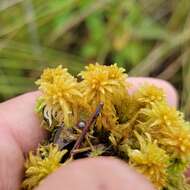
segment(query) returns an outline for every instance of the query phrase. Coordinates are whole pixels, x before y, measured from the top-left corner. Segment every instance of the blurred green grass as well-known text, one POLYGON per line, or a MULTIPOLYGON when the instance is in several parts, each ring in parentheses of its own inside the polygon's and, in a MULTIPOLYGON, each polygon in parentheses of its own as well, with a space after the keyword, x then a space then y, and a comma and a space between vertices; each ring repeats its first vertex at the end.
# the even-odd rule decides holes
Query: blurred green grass
POLYGON ((190 55, 190 0, 184 0, 122 0, 53 0, 0 0, 0 7, 0 102, 11 97, 36 88, 34 82, 44 68, 50 66, 52 67, 61 64, 69 69, 71 73, 75 74, 79 71, 87 64, 91 62, 98 62, 108 65, 117 62, 119 66, 125 67, 130 76, 151 76, 161 78, 170 81, 177 89, 180 95, 181 107, 184 111, 186 116, 190 118, 190 65, 189 61, 190 55))

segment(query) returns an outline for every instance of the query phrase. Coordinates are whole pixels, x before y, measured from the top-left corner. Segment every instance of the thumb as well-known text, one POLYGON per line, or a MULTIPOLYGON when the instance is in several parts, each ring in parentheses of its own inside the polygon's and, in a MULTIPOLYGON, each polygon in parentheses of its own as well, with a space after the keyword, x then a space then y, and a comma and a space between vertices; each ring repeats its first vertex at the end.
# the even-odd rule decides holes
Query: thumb
POLYGON ((36 190, 50 190, 54 189, 61 190, 75 190, 73 189, 82 190, 125 190, 140 190, 138 189, 145 190, 154 190, 153 186, 142 176, 134 171, 130 168, 123 162, 116 159, 111 158, 99 157, 100 158, 85 159, 79 160, 67 165, 60 168, 54 173, 50 175, 43 181, 36 190))

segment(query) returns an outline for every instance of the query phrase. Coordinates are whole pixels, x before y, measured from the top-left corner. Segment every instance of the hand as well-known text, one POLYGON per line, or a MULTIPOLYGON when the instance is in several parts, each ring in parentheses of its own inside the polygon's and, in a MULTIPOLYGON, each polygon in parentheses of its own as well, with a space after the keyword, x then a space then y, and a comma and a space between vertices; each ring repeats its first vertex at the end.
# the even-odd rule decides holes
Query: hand
MULTIPOLYGON (((39 94, 39 92, 31 92, 33 93, 28 93, 0 104, 0 190, 15 190, 19 189, 23 174, 23 167, 25 155, 32 149, 34 149, 40 141, 45 135, 44 131, 40 128, 38 119, 34 112, 34 107, 36 98, 39 94)), ((152 190, 154 189, 150 183, 141 175, 134 171, 121 161, 111 158, 99 157, 101 158, 85 159, 79 160, 60 168, 55 172, 47 177, 39 186, 36 190, 50 190, 54 189, 61 190, 85 190, 89 189, 94 190, 108 190, 118 189, 116 190, 124 189, 139 190, 137 189, 146 190, 152 190)), ((145 82, 151 83, 163 88, 165 90, 169 104, 173 106, 177 106, 177 94, 173 87, 168 83, 162 80, 146 78, 130 78, 128 79, 134 86, 131 93, 141 84, 145 82)))

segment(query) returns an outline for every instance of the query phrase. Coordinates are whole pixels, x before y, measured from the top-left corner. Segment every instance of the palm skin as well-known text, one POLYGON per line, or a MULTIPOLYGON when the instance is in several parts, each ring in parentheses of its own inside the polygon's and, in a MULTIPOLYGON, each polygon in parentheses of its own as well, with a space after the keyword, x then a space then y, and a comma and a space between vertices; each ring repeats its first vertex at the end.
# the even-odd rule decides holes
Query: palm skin
MULTIPOLYGON (((39 127, 40 123, 34 112, 34 108, 36 99, 39 95, 39 92, 31 92, 7 101, 0 104, 0 190, 19 190, 23 174, 23 164, 28 151, 34 149, 43 138, 45 135, 44 131, 39 127)), ((144 179, 144 177, 137 173, 120 161, 112 158, 106 158, 102 157, 100 158, 79 160, 61 168, 46 178, 37 188, 37 190, 51 190, 49 189, 68 190, 74 189, 81 190, 88 190, 86 189, 97 190, 128 189, 135 190, 139 189, 144 190, 152 190, 154 189, 151 184, 144 179)), ((129 78, 128 81, 134 84, 131 93, 141 84, 145 82, 151 83, 163 88, 165 91, 170 105, 177 106, 177 94, 173 87, 167 82, 161 80, 146 78, 129 78)))

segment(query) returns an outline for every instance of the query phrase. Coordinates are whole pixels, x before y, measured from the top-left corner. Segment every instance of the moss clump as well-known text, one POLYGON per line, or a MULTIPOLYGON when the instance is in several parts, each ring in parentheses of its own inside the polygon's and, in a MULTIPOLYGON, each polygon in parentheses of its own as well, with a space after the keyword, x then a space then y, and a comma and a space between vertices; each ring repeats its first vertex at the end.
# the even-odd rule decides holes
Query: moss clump
POLYGON ((184 120, 183 114, 167 104, 164 91, 152 85, 146 84, 132 95, 129 95, 128 90, 131 86, 127 81, 127 76, 123 68, 118 68, 116 64, 111 66, 95 65, 90 64, 79 75, 80 81, 69 74, 68 71, 60 66, 54 69, 46 69, 37 83, 42 94, 37 101, 36 110, 39 114, 41 118, 43 127, 49 131, 49 137, 45 142, 40 145, 35 154, 30 153, 25 165, 26 171, 23 187, 29 190, 38 185, 41 180, 56 169, 69 161, 86 157, 107 156, 114 156, 120 158, 146 176, 155 186, 158 190, 179 190, 190 189, 185 179, 184 174, 190 162, 190 124, 184 120))

